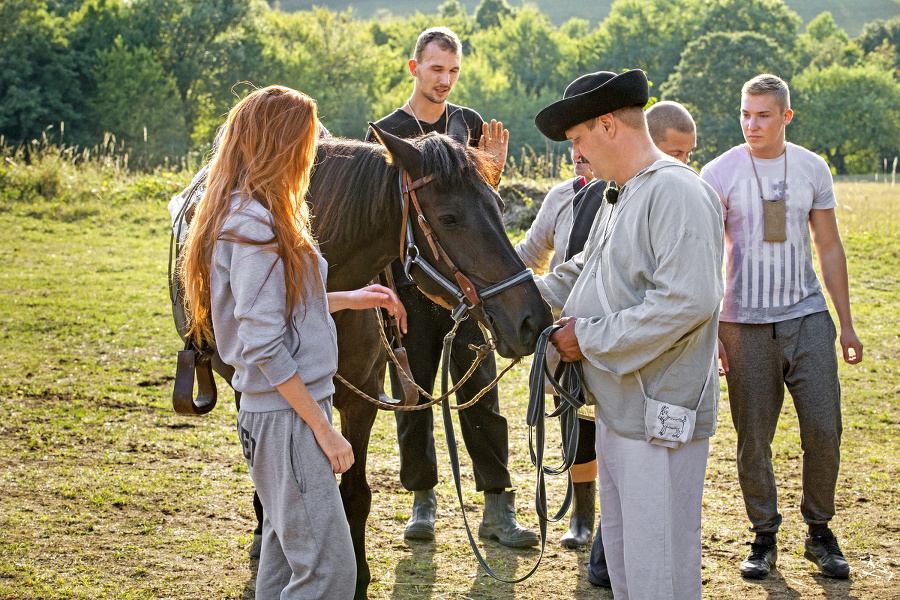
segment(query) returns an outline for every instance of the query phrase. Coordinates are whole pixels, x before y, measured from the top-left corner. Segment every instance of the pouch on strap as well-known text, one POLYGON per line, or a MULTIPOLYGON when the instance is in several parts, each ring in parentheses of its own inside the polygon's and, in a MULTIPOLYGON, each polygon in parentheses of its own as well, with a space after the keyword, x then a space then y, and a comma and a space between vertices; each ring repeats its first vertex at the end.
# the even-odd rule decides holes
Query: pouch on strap
POLYGON ((675 449, 692 440, 696 421, 697 410, 702 399, 706 384, 701 389, 697 405, 694 409, 660 401, 647 396, 639 370, 634 372, 645 400, 644 408, 645 430, 646 439, 649 443, 675 449))

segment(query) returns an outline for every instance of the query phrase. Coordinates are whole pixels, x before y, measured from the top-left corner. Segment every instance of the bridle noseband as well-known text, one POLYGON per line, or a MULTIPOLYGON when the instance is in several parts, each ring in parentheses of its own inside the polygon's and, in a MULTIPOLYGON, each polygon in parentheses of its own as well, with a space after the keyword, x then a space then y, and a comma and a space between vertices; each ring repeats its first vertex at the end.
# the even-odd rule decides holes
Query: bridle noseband
POLYGON ((401 256, 406 276, 410 278, 410 271, 413 265, 418 266, 427 276, 456 297, 459 304, 452 310, 451 315, 454 321, 458 322, 464 319, 468 310, 480 304, 486 299, 533 278, 533 271, 527 268, 502 281, 482 289, 479 293, 470 279, 458 269, 441 245, 437 237, 423 213, 415 192, 434 180, 434 175, 427 175, 413 182, 406 169, 401 169, 399 182, 403 219, 404 223, 401 227, 401 256), (426 237, 436 260, 445 262, 456 279, 456 284, 445 277, 423 258, 414 240, 413 219, 409 209, 410 203, 416 211, 418 223, 426 237), (408 195, 410 202, 405 202, 408 195))

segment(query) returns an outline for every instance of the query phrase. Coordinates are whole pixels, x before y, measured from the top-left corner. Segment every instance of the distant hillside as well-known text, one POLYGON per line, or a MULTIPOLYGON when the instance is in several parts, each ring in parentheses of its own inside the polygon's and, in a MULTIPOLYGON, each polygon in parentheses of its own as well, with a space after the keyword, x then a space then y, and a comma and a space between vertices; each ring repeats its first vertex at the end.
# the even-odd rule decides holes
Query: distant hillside
MULTIPOLYGON (((788 0, 787 4, 802 17, 805 24, 822 12, 830 11, 839 25, 852 37, 858 36, 864 24, 878 18, 887 19, 900 15, 900 2, 896 0, 788 0)), ((381 15, 407 16, 416 12, 435 13, 444 0, 270 0, 270 4, 289 12, 308 9, 315 5, 341 11, 351 7, 361 19, 381 15)), ((557 25, 573 17, 587 19, 593 27, 608 15, 613 0, 594 0, 589 8, 583 0, 529 0, 528 4, 534 4, 557 25)), ((473 14, 481 0, 459 0, 469 14, 473 14)), ((522 1, 512 0, 511 5, 520 5, 522 1)))

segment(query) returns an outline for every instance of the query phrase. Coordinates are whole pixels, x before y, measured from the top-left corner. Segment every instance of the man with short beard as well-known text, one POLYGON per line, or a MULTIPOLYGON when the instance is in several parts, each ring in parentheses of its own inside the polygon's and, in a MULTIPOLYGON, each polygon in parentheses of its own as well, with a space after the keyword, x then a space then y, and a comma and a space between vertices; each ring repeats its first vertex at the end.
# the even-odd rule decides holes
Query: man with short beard
MULTIPOLYGON (((494 159, 498 175, 506 160, 509 134, 497 120, 486 124, 476 111, 446 101, 459 75, 462 53, 460 41, 452 31, 444 27, 426 29, 419 37, 413 58, 408 61, 409 72, 415 79, 414 91, 406 104, 375 123, 382 130, 402 138, 413 138, 432 132, 449 135, 460 143, 483 149, 494 159)), ((508 427, 506 419, 500 414, 498 390, 494 387, 472 406, 459 412, 463 438, 472 460, 476 489, 485 493, 485 509, 478 535, 511 547, 530 547, 539 544, 539 535, 517 524, 514 499, 508 467, 508 427)), ((415 492, 412 513, 404 532, 405 539, 433 540, 435 536, 437 466, 433 430, 433 411, 428 410, 395 413, 400 451, 400 479, 405 489, 415 492)), ((398 259, 391 267, 397 293, 408 312, 408 333, 403 339, 414 380, 426 390, 433 389, 440 362, 443 337, 454 327, 450 311, 437 305, 421 293, 404 273, 402 264, 398 259)), ((460 324, 452 346, 450 372, 455 383, 475 360, 475 354, 468 346, 484 344, 484 338, 474 319, 467 319, 460 324)), ((497 376, 495 358, 491 352, 456 394, 459 404, 468 402, 497 376)), ((366 140, 375 141, 374 134, 370 128, 366 140)), ((419 404, 427 400, 420 395, 419 404)))
POLYGON ((689 168, 662 153, 651 140, 643 110, 650 96, 645 72, 637 69, 620 74, 602 71, 581 76, 567 87, 561 100, 542 110, 534 120, 539 130, 552 141, 570 140, 598 178, 618 184, 616 192, 608 188, 583 250, 536 281, 544 298, 563 315, 549 339, 564 362, 579 362, 583 371, 582 389, 587 400, 596 405, 596 441, 603 543, 610 582, 616 598, 680 599, 701 597, 701 523, 702 495, 710 437, 716 430, 719 390, 716 360, 718 311, 722 293, 723 224, 717 194, 689 168))

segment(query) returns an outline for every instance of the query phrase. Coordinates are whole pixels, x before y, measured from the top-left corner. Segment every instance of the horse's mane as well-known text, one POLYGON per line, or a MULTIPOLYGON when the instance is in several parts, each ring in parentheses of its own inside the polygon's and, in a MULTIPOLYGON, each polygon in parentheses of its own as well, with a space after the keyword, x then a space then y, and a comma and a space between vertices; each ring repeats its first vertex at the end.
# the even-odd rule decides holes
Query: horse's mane
MULTIPOLYGON (((400 211, 399 194, 398 167, 390 164, 383 145, 342 138, 325 138, 318 143, 315 171, 312 177, 309 194, 314 217, 313 230, 316 237, 322 243, 342 245, 363 236, 373 229, 384 230, 388 222, 400 211)), ((462 188, 473 189, 479 181, 491 181, 497 174, 496 166, 479 150, 461 145, 445 135, 430 133, 410 141, 418 146, 422 154, 423 174, 432 174, 435 178, 432 184, 439 193, 462 188)))
POLYGON ((363 232, 376 227, 383 227, 391 216, 397 194, 393 189, 397 187, 397 172, 385 159, 381 145, 341 138, 327 138, 320 141, 317 149, 316 164, 311 178, 308 196, 313 216, 313 233, 320 243, 345 243, 360 236, 363 232))

